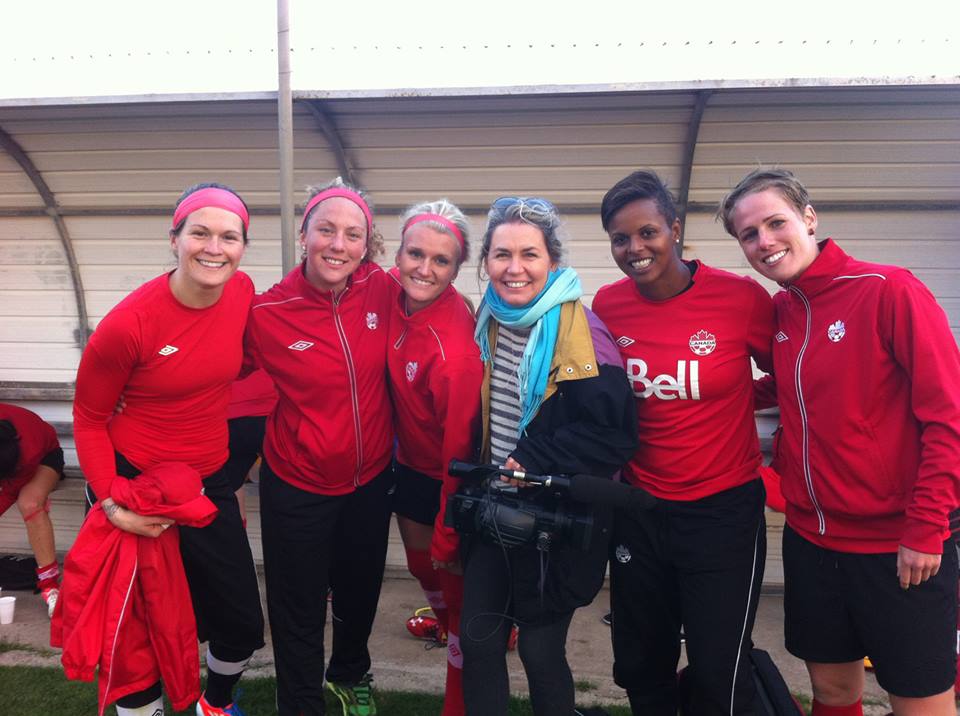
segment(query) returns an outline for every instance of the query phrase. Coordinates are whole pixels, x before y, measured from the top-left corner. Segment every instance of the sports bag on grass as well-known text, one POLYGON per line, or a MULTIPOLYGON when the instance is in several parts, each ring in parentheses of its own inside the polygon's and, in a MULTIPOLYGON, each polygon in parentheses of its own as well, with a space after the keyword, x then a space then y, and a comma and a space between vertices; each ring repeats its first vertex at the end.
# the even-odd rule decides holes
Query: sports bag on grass
POLYGON ((805 716, 803 711, 789 690, 781 674, 768 653, 761 649, 753 648, 749 653, 756 691, 756 702, 755 711, 758 716, 805 716))

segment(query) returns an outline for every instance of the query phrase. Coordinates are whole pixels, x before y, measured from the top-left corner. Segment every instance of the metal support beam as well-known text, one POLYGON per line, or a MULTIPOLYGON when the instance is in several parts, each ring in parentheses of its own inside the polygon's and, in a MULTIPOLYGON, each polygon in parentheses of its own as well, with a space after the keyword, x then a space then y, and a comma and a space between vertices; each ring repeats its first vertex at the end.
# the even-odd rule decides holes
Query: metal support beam
POLYGON ((712 94, 712 90, 703 90, 696 93, 696 100, 688 126, 685 141, 681 180, 678 199, 679 218, 681 226, 679 244, 677 248, 678 252, 681 257, 683 251, 690 184, 699 131, 702 119, 708 100, 712 94))
POLYGON ((296 264, 297 256, 294 232, 295 217, 293 181, 294 162, 293 155, 293 132, 290 53, 290 31, 289 0, 277 0, 278 62, 278 113, 281 225, 281 257, 282 275, 286 275, 296 264))
MULTIPOLYGON (((960 211, 960 201, 935 200, 864 201, 852 200, 817 200, 816 207, 818 213, 834 211, 878 212, 915 211, 960 211)), ((64 218, 75 217, 160 216, 169 217, 170 209, 162 207, 118 207, 62 208, 58 212, 64 218)), ((564 215, 597 215, 599 210, 599 197, 596 202, 562 204, 558 207, 564 215)), ((45 209, 29 207, 0 207, 0 218, 11 217, 40 217, 48 215, 45 209)), ((687 214, 715 213, 719 203, 704 202, 687 202, 687 214)), ((251 216, 280 216, 280 209, 275 206, 250 206, 251 216)), ((408 207, 404 204, 377 203, 377 214, 398 214, 408 207)), ((486 216, 489 205, 458 204, 465 213, 486 216)))
POLYGON ((362 188, 356 179, 340 137, 339 131, 333 119, 329 116, 320 100, 302 100, 313 116, 319 128, 326 138, 337 162, 339 174, 346 181, 354 186, 362 188))
POLYGON ((81 349, 85 347, 90 333, 89 320, 78 262, 72 244, 70 235, 55 197, 39 171, 30 158, 11 135, 0 127, 0 145, 20 166, 42 198, 45 206, 45 213, 55 224, 67 261, 72 281, 78 314, 78 326, 74 338, 81 349))

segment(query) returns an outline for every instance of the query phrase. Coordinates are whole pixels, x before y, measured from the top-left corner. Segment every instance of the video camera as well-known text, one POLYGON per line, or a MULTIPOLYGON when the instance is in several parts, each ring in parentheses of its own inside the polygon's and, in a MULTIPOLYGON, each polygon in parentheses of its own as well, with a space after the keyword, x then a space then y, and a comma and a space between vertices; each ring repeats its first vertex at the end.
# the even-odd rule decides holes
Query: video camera
POLYGON ((531 544, 546 553, 558 541, 584 551, 589 549, 593 526, 593 515, 588 505, 594 504, 648 508, 654 500, 648 493, 620 482, 585 475, 563 476, 539 475, 492 465, 478 465, 452 460, 448 469, 449 475, 466 479, 464 485, 448 500, 445 523, 465 535, 478 535, 508 548, 531 544), (503 490, 500 475, 543 488, 538 490, 521 489, 517 491, 503 490))

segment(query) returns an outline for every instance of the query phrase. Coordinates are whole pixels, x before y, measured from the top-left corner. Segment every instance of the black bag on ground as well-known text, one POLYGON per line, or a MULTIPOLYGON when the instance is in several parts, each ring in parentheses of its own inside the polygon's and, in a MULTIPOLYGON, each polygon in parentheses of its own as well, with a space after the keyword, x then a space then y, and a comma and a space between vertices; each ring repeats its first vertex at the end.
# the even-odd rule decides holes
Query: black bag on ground
POLYGON ((749 653, 756 691, 755 713, 759 716, 804 716, 803 711, 791 693, 778 669, 771 658, 768 652, 761 649, 753 648, 749 653))
POLYGON ((31 590, 35 588, 37 577, 36 573, 37 563, 34 557, 22 555, 1 555, 0 560, 0 587, 7 590, 31 590))

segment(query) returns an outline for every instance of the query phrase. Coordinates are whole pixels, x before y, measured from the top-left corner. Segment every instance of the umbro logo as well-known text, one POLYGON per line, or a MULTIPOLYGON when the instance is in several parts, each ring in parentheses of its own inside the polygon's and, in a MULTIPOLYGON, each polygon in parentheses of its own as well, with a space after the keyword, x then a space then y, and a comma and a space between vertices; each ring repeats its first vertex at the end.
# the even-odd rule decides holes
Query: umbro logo
POLYGON ((778 343, 780 343, 784 342, 788 340, 788 337, 783 331, 779 331, 776 335, 775 337, 778 343))
POLYGON ((615 341, 618 345, 624 348, 636 342, 631 338, 625 336, 621 336, 615 341))
POLYGON ((162 348, 158 351, 159 355, 163 356, 167 356, 172 354, 180 350, 176 347, 168 344, 162 348))
POLYGON ((312 342, 300 340, 288 346, 288 349, 299 351, 304 351, 313 346, 315 344, 312 342))

